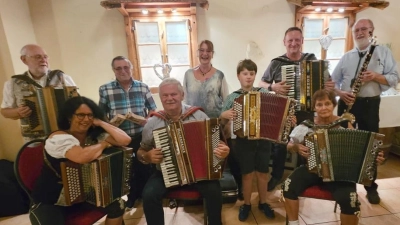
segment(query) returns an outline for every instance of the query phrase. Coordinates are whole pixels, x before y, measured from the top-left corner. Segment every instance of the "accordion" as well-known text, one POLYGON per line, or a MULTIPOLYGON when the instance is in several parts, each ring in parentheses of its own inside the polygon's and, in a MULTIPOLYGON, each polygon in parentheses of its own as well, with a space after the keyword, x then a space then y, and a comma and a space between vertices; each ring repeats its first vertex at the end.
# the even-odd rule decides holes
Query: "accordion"
POLYGON ((233 122, 233 130, 234 134, 240 137, 246 137, 249 139, 265 139, 280 143, 287 143, 289 134, 291 127, 291 117, 294 116, 294 108, 296 104, 296 101, 287 97, 279 95, 259 92, 247 92, 249 93, 243 94, 234 100, 233 108, 237 115, 233 122))
POLYGON ((286 84, 291 85, 288 93, 288 97, 292 98, 298 101, 299 103, 296 108, 296 111, 314 111, 311 107, 311 99, 315 91, 319 90, 324 88, 324 82, 329 79, 329 74, 328 69, 329 65, 329 61, 323 60, 306 60, 302 61, 300 65, 286 65, 281 67, 282 81, 286 81, 286 84))
POLYGON ((122 196, 128 193, 130 188, 129 184, 130 176, 131 164, 132 148, 114 147, 114 146, 103 150, 103 154, 95 160, 86 164, 80 164, 70 161, 61 162, 61 174, 64 192, 65 201, 65 205, 70 205, 85 201, 99 207, 105 207, 122 196))
POLYGON ((57 121, 58 117, 58 112, 60 109, 62 104, 68 99, 72 97, 78 96, 77 87, 71 86, 66 86, 62 88, 44 87, 36 90, 36 92, 29 96, 25 96, 23 100, 23 104, 30 107, 32 111, 31 115, 27 119, 22 127, 22 133, 32 133, 38 136, 45 136, 58 129, 57 121))
POLYGON ((322 178, 324 182, 337 181, 345 181, 359 183, 368 186, 372 184, 373 177, 376 172, 376 160, 379 150, 379 145, 381 145, 384 135, 368 131, 347 129, 320 129, 305 137, 305 144, 310 150, 310 156, 307 160, 307 165, 310 172, 316 173, 322 178))
POLYGON ((171 187, 194 183, 203 180, 207 180, 220 179, 222 176, 224 160, 218 158, 214 155, 213 151, 217 146, 220 140, 220 124, 218 119, 207 119, 202 121, 174 122, 165 127, 154 130, 153 134, 156 148, 161 148, 164 157, 163 161, 160 165, 163 178, 166 188, 171 187))

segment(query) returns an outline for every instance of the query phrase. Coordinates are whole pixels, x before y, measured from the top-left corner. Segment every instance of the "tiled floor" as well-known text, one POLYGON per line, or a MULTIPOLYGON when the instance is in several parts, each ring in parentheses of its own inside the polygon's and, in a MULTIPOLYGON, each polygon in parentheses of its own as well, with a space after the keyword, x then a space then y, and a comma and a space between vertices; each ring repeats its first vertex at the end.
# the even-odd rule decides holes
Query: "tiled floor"
MULTIPOLYGON (((379 173, 377 182, 379 186, 378 190, 381 197, 381 202, 378 206, 369 204, 365 196, 365 190, 360 184, 357 188, 361 205, 361 218, 359 224, 366 225, 400 225, 400 192, 400 158, 396 156, 391 155, 387 163, 379 167, 379 173)), ((272 220, 265 217, 257 208, 258 200, 258 193, 252 193, 252 212, 246 222, 241 222, 237 219, 239 206, 244 203, 239 201, 235 203, 223 205, 222 214, 223 223, 227 225, 265 224, 276 225, 280 225, 285 224, 285 210, 282 202, 279 202, 280 196, 280 189, 269 193, 267 201, 275 209, 276 218, 272 220)), ((316 224, 323 225, 340 225, 339 218, 340 209, 334 214, 334 202, 325 200, 321 200, 306 198, 300 198, 300 225, 316 224)), ((168 209, 166 200, 164 209, 166 225, 185 225, 189 224, 198 225, 202 225, 204 221, 203 209, 201 205, 197 206, 192 206, 178 207, 178 209, 168 209)), ((143 211, 140 203, 138 203, 136 208, 126 213, 124 217, 126 225, 142 225, 146 224, 143 211)), ((0 218, 0 225, 29 225, 28 214, 12 217, 0 218)), ((104 218, 95 224, 97 225, 104 225, 104 218)), ((291 171, 285 171, 286 175, 291 171)))

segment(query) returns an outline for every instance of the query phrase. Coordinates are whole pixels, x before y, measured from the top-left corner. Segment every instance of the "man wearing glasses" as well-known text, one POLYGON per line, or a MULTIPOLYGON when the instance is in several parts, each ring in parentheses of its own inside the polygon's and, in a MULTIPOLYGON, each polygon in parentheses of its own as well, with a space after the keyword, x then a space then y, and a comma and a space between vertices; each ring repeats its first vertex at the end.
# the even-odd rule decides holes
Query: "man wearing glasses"
MULTIPOLYGON (((353 25, 353 39, 356 46, 342 57, 332 74, 332 79, 335 83, 335 91, 340 98, 338 105, 338 115, 342 115, 347 108, 349 104, 354 104, 349 112, 354 115, 356 120, 353 126, 361 130, 365 130, 373 132, 379 132, 379 119, 380 97, 381 92, 388 90, 391 87, 395 87, 399 81, 396 62, 392 55, 391 51, 385 46, 377 46, 374 50, 366 71, 362 73, 361 81, 363 84, 356 97, 352 95, 351 88, 352 84, 359 74, 371 45, 370 38, 373 34, 374 28, 373 22, 368 19, 360 19, 353 25)), ((373 184, 369 187, 365 186, 368 201, 372 204, 379 204, 380 198, 377 189, 377 185, 375 182, 377 173, 375 173, 373 184)))
MULTIPOLYGON (((100 85, 99 92, 100 98, 99 105, 104 111, 110 120, 119 114, 124 115, 131 113, 144 117, 146 117, 152 112, 156 110, 156 105, 148 86, 141 82, 133 79, 132 74, 133 65, 126 57, 118 56, 112 60, 111 66, 116 78, 115 80, 101 86, 100 85)), ((134 175, 131 179, 131 187, 126 206, 129 208, 133 207, 134 202, 141 196, 141 191, 150 173, 150 167, 139 162, 135 156, 132 161, 132 171, 134 171, 134 175)), ((143 127, 146 122, 144 121, 138 124, 125 120, 122 124, 119 125, 119 128, 126 132, 132 139, 132 140, 128 147, 132 147, 135 153, 139 149, 143 127)))
POLYGON ((43 132, 34 131, 26 128, 29 127, 29 116, 31 116, 33 109, 25 104, 24 97, 32 95, 32 92, 38 88, 50 86, 58 87, 65 86, 76 86, 71 77, 58 70, 51 71, 49 68, 49 58, 44 49, 37 45, 29 44, 23 47, 20 52, 21 54, 20 58, 24 64, 28 66, 28 70, 23 74, 12 76, 12 79, 8 81, 4 84, 3 95, 3 100, 1 106, 1 113, 5 118, 9 118, 14 120, 21 119, 21 132, 25 142, 38 138, 42 138, 45 136, 43 132))

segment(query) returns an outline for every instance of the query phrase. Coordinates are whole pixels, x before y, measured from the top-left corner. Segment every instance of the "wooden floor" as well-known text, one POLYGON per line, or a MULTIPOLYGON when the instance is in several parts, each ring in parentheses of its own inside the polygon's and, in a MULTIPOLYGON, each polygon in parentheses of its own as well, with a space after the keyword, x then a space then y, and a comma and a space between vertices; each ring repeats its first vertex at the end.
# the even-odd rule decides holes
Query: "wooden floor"
MULTIPOLYGON (((391 154, 389 158, 385 164, 380 166, 378 172, 378 178, 377 182, 379 186, 378 190, 381 197, 381 202, 378 206, 369 204, 365 197, 365 190, 360 184, 357 188, 361 205, 361 215, 360 224, 367 225, 400 225, 400 157, 391 154)), ((224 204, 222 212, 223 223, 226 225, 264 224, 281 225, 285 224, 285 210, 282 202, 279 202, 280 196, 280 189, 269 193, 267 201, 273 208, 276 214, 276 218, 272 220, 265 217, 257 208, 258 200, 258 195, 255 191, 252 195, 252 212, 246 222, 241 222, 237 219, 239 207, 244 203, 240 201, 230 204, 224 204)), ((300 198, 300 224, 303 225, 317 224, 322 225, 340 225, 339 218, 340 208, 337 213, 333 212, 334 206, 334 202, 324 200, 308 199, 300 198)), ((189 225, 187 224, 199 225, 203 224, 204 219, 202 206, 187 206, 172 210, 167 207, 167 202, 165 202, 164 213, 165 211, 165 220, 167 225, 189 225)), ((146 223, 141 203, 137 203, 137 208, 127 212, 124 216, 126 225, 141 225, 146 223)), ((0 225, 30 225, 29 219, 27 214, 13 217, 0 218, 0 225)), ((104 218, 95 224, 98 225, 103 225, 104 218)), ((284 175, 288 175, 291 171, 287 170, 284 175)))

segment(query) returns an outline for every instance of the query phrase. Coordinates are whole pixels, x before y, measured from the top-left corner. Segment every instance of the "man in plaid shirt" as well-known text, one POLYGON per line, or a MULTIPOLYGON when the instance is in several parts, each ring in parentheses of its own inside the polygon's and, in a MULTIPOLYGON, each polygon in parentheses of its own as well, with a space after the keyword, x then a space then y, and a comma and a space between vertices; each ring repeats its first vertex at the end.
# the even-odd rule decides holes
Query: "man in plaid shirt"
MULTIPOLYGON (((141 82, 133 79, 132 74, 133 65, 126 57, 118 56, 113 59, 111 64, 116 78, 115 80, 101 86, 100 85, 99 92, 100 98, 99 105, 105 112, 109 120, 113 118, 118 114, 126 115, 130 112, 143 117, 147 117, 152 112, 156 110, 156 106, 148 86, 141 82)), ((131 208, 137 198, 141 197, 141 192, 150 172, 149 166, 141 164, 135 156, 132 161, 132 171, 136 171, 131 179, 131 188, 128 197, 127 207, 131 208)), ((124 131, 133 139, 128 146, 132 147, 135 153, 138 149, 142 138, 141 135, 145 121, 140 124, 133 123, 126 120, 118 127, 124 131)))

